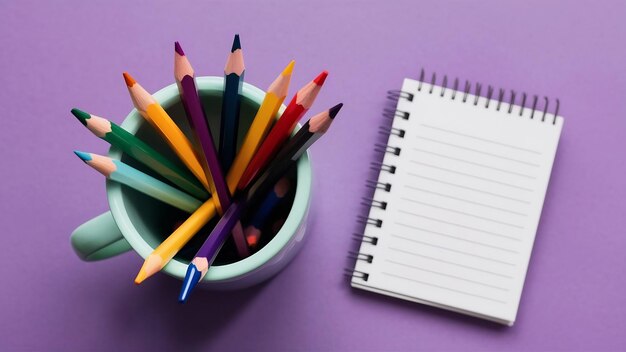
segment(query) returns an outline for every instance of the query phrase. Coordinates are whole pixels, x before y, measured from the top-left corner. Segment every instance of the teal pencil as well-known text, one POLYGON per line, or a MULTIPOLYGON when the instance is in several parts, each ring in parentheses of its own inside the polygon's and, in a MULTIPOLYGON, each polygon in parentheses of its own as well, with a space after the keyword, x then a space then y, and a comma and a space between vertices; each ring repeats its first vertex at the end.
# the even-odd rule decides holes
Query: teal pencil
POLYGON ((128 165, 120 161, 96 154, 74 151, 75 154, 87 164, 95 169, 109 179, 121 183, 177 208, 189 213, 193 213, 202 203, 197 199, 128 165))

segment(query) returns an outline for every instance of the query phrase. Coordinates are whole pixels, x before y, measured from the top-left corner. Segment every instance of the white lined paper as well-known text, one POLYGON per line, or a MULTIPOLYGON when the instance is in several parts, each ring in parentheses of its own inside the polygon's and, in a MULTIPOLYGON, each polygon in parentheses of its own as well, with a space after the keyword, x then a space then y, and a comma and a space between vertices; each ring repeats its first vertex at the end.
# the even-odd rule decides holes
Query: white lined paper
POLYGON ((449 95, 429 94, 430 85, 425 83, 420 93, 417 89, 419 82, 406 79, 401 90, 415 93, 413 101, 399 100, 397 109, 410 112, 409 120, 395 119, 393 127, 405 131, 404 139, 391 134, 388 145, 403 149, 399 156, 386 154, 382 164, 396 166, 395 174, 381 172, 378 181, 393 184, 391 191, 375 190, 374 199, 388 203, 386 209, 372 208, 368 217, 382 220, 382 227, 366 226, 365 235, 378 238, 377 246, 363 242, 359 252, 373 255, 372 263, 357 261, 355 270, 369 274, 367 282, 354 277, 353 286, 483 317, 510 325, 514 322, 563 120, 559 117, 554 125, 530 118, 527 114, 507 114, 508 106, 498 111, 495 103, 485 108, 486 98, 479 98, 475 106, 472 94, 465 103, 460 99, 452 100, 449 95))

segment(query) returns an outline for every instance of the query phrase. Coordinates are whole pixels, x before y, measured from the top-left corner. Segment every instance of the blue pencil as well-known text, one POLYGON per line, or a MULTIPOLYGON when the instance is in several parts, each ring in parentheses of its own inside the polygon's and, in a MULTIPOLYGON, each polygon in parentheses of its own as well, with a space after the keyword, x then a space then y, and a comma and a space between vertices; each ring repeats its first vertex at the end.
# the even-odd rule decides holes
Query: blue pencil
POLYGON ((239 35, 237 34, 234 39, 231 51, 228 57, 224 71, 224 87, 222 103, 221 124, 220 130, 219 153, 223 170, 229 170, 236 154, 241 94, 245 69, 242 50, 240 43, 239 35))
POLYGON ((247 206, 246 202, 235 200, 226 211, 215 226, 206 240, 194 258, 188 266, 182 288, 178 299, 180 303, 186 302, 191 292, 206 274, 209 268, 217 256, 221 248, 231 232, 239 221, 241 215, 247 206))
POLYGON ((95 154, 78 151, 73 152, 87 164, 95 169, 109 179, 126 185, 136 190, 175 207, 189 213, 193 213, 202 203, 195 198, 128 165, 118 160, 115 160, 108 157, 95 154))
POLYGON ((288 178, 284 177, 278 181, 274 187, 260 204, 256 213, 252 217, 249 224, 246 228, 244 232, 248 245, 253 248, 258 245, 261 234, 261 229, 265 224, 275 208, 276 208, 285 197, 290 187, 290 182, 288 178))

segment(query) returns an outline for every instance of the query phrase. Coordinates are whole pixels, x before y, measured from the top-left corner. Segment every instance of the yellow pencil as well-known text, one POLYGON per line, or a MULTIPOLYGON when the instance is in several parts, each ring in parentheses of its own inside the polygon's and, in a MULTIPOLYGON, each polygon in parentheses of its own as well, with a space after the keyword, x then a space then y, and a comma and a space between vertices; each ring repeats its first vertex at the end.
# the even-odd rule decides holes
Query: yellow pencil
MULTIPOLYGON (((283 71, 270 86, 264 99, 244 139, 243 145, 238 153, 226 178, 229 191, 233 193, 245 169, 267 133, 280 107, 286 96, 295 62, 291 61, 283 71)), ((175 231, 148 256, 135 279, 135 283, 139 284, 149 277, 160 271, 176 254, 216 213, 215 203, 210 198, 199 208, 175 231)))
POLYGON ((188 241, 191 237, 201 229, 215 215, 216 211, 215 204, 211 198, 205 202, 163 242, 147 257, 140 271, 135 279, 135 283, 139 284, 146 279, 162 269, 173 257, 188 241))
POLYGON ((182 161, 202 184, 208 190, 214 193, 214 188, 212 179, 205 174, 190 142, 167 113, 155 99, 140 85, 128 73, 124 72, 123 75, 132 100, 135 107, 140 113, 162 136, 182 161))

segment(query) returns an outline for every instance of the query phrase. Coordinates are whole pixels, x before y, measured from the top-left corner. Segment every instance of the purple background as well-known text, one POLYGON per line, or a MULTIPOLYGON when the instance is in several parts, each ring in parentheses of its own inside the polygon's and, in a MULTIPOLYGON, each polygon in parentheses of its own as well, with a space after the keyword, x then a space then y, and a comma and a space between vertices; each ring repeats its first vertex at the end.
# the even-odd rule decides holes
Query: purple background
POLYGON ((399 2, 379 1, 199 2, 191 6, 162 1, 101 1, 66 4, 26 1, 0 2, 0 75, 1 79, 0 216, 1 223, 0 350, 171 350, 175 349, 254 350, 485 350, 626 349, 625 203, 626 99, 625 4, 617 2, 495 1, 399 2), (120 123, 132 106, 120 73, 127 69, 151 92, 173 82, 173 42, 179 39, 200 75, 220 75, 234 32, 241 33, 247 68, 246 81, 264 88, 291 58, 297 59, 291 94, 324 68, 331 73, 313 110, 319 110, 341 100, 346 105, 331 132, 313 148, 316 176, 308 242, 290 266, 274 279, 254 289, 227 294, 202 292, 182 307, 175 301, 180 283, 162 274, 137 287, 131 282, 142 261, 135 253, 96 263, 82 263, 72 252, 67 237, 77 225, 107 209, 103 179, 80 162, 71 152, 75 148, 104 154, 108 145, 92 136, 68 112, 74 105, 120 123), (351 239, 368 170, 387 89, 398 89, 404 76, 416 77, 421 66, 441 74, 561 99, 565 123, 516 325, 508 328, 432 308, 353 290, 342 275, 342 268, 350 264, 344 254, 356 245, 351 239))

